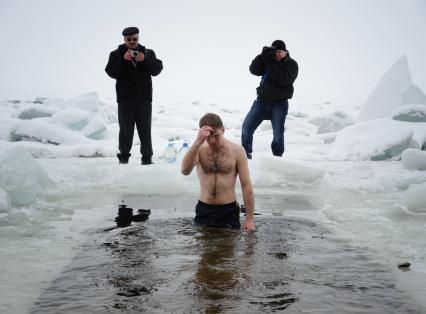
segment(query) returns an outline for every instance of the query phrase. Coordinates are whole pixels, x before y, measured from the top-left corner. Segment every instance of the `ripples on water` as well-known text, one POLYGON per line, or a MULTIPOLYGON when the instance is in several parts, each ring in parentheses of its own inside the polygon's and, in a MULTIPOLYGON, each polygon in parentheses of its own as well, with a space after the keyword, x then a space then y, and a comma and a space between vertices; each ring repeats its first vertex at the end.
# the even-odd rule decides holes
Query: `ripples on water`
POLYGON ((171 313, 257 313, 261 312, 312 313, 420 313, 408 303, 405 295, 395 288, 392 271, 367 252, 351 246, 345 241, 333 239, 332 234, 325 228, 312 222, 279 217, 257 218, 257 231, 250 233, 228 230, 195 227, 190 219, 152 220, 123 229, 109 232, 92 232, 90 239, 64 271, 40 297, 31 313, 171 313))

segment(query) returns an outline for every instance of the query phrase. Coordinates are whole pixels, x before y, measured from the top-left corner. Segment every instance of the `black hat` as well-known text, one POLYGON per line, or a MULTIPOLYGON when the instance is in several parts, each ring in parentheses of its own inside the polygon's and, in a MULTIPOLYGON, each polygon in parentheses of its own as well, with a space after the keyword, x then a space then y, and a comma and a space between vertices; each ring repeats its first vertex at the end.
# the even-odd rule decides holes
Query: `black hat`
POLYGON ((136 27, 129 27, 125 28, 122 32, 122 35, 125 36, 136 34, 139 34, 139 29, 136 27))
POLYGON ((286 51, 286 47, 285 43, 281 40, 275 40, 272 44, 272 46, 274 46, 276 50, 282 50, 286 51))

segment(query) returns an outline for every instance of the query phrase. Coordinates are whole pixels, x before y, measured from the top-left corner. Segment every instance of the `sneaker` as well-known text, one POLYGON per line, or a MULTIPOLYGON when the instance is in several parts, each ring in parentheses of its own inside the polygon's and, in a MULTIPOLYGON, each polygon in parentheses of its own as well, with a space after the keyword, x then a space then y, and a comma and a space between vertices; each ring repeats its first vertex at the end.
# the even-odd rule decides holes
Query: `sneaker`
POLYGON ((247 159, 251 160, 252 158, 252 154, 251 153, 247 153, 247 159))
POLYGON ((119 160, 119 164, 121 165, 128 164, 128 160, 119 160))

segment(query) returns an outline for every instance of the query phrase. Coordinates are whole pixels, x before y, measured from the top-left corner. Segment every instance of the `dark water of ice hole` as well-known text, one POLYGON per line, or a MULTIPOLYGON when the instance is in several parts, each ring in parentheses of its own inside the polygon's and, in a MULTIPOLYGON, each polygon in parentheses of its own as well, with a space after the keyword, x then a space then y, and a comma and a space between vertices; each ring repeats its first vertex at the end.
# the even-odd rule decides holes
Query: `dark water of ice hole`
POLYGON ((257 220, 257 231, 248 234, 238 231, 195 227, 191 218, 149 220, 123 229, 107 232, 96 230, 90 232, 89 239, 64 271, 41 295, 31 313, 262 313, 274 312, 299 313, 418 313, 403 292, 396 289, 392 270, 373 254, 367 250, 351 246, 347 241, 336 239, 332 231, 321 225, 306 220, 259 216, 257 220))

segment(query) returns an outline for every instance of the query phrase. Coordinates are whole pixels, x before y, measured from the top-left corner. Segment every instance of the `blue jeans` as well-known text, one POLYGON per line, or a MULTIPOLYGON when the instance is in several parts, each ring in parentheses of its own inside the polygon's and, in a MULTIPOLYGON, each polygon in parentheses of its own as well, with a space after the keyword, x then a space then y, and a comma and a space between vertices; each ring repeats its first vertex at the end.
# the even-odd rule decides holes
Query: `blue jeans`
POLYGON ((242 127, 242 134, 241 138, 243 147, 248 155, 252 153, 252 149, 253 135, 258 126, 260 125, 263 120, 271 120, 273 132, 273 139, 271 145, 273 155, 278 156, 282 156, 284 152, 284 125, 288 110, 288 101, 286 100, 275 102, 271 102, 257 99, 254 102, 250 110, 244 120, 242 127))

